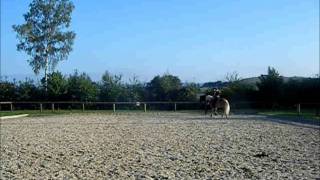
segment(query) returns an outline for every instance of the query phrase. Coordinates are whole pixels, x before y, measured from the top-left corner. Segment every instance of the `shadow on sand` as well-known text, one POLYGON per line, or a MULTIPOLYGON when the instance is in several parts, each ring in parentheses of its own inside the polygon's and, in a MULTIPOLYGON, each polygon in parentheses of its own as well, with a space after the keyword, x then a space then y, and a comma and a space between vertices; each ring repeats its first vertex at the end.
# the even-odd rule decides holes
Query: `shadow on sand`
POLYGON ((307 119, 300 117, 296 118, 288 117, 280 117, 263 115, 249 114, 235 114, 231 115, 226 119, 224 116, 223 118, 219 115, 212 117, 209 116, 211 115, 204 115, 196 117, 185 118, 186 121, 191 120, 189 121, 197 120, 201 121, 202 120, 210 120, 215 121, 228 120, 232 121, 233 120, 256 120, 254 121, 260 120, 265 121, 269 121, 282 124, 291 125, 300 127, 318 129, 320 130, 320 122, 319 120, 307 119))

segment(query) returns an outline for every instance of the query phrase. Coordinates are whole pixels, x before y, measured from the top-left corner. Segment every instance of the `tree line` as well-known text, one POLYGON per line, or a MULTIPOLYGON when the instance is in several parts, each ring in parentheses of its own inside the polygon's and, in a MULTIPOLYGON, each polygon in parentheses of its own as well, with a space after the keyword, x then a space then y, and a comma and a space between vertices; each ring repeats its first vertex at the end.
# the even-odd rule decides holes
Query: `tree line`
POLYGON ((88 74, 76 72, 65 77, 61 72, 55 72, 48 74, 47 81, 44 77, 40 82, 37 83, 30 79, 26 79, 25 81, 11 82, 7 80, 0 82, 0 101, 105 101, 110 102, 123 101, 127 102, 146 101, 197 101, 197 95, 200 91, 200 86, 194 83, 182 83, 180 79, 176 76, 168 74, 160 75, 155 76, 150 82, 144 83, 139 81, 137 77, 133 77, 128 82, 124 82, 121 75, 114 75, 108 72, 104 73, 100 81, 96 82, 91 79, 88 74))
POLYGON ((226 97, 232 102, 247 101, 255 103, 255 102, 266 107, 283 106, 287 106, 299 103, 320 103, 320 79, 318 74, 314 77, 304 78, 300 78, 296 79, 292 78, 286 81, 284 79, 275 68, 268 67, 268 71, 266 75, 262 75, 259 77, 259 81, 254 84, 243 84, 240 78, 231 79, 229 85, 223 89, 223 93, 224 97, 226 97))
MULTIPOLYGON (((0 101, 100 101, 113 102, 120 101, 125 102, 148 101, 199 101, 199 94, 210 94, 211 89, 203 89, 198 83, 182 83, 178 76, 167 74, 155 76, 151 81, 145 83, 140 81, 137 77, 133 77, 126 83, 121 75, 115 75, 108 72, 104 73, 99 81, 93 81, 88 74, 76 71, 72 74, 66 76, 59 72, 48 73, 47 84, 44 77, 39 83, 29 79, 24 81, 12 82, 5 80, 0 83, 0 101)), ((226 86, 222 88, 222 97, 226 98, 231 102, 241 102, 245 101, 254 102, 262 102, 267 105, 288 104, 301 103, 320 103, 320 82, 319 78, 304 78, 297 80, 284 81, 283 77, 273 68, 269 66, 267 74, 259 77, 259 82, 252 84, 244 84, 238 76, 228 76, 226 86)))

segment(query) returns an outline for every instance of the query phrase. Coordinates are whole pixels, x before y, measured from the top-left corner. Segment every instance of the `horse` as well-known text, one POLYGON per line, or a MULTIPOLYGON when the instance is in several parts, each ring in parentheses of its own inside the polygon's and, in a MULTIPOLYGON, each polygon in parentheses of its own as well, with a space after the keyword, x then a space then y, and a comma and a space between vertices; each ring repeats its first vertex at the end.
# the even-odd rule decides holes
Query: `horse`
POLYGON ((209 95, 201 95, 200 98, 200 102, 202 107, 204 107, 205 111, 205 116, 207 113, 208 107, 210 107, 210 103, 209 102, 212 97, 213 99, 213 96, 209 95))
POLYGON ((222 119, 224 115, 228 118, 230 111, 230 106, 228 100, 224 98, 216 97, 208 95, 206 97, 206 102, 210 105, 211 111, 211 117, 213 117, 213 114, 217 115, 217 110, 219 109, 223 109, 222 119))

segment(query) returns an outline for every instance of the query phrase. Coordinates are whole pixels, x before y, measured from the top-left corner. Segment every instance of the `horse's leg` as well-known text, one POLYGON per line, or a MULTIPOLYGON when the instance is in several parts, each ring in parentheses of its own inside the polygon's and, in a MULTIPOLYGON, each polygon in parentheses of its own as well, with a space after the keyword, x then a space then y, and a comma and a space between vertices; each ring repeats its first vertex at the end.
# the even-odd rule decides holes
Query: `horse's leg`
POLYGON ((214 110, 214 114, 217 115, 218 115, 218 111, 217 113, 218 110, 217 105, 215 105, 214 110))
POLYGON ((224 114, 226 117, 227 120, 228 118, 227 111, 227 107, 225 105, 224 110, 224 114))
POLYGON ((205 116, 207 113, 207 104, 205 104, 205 116))

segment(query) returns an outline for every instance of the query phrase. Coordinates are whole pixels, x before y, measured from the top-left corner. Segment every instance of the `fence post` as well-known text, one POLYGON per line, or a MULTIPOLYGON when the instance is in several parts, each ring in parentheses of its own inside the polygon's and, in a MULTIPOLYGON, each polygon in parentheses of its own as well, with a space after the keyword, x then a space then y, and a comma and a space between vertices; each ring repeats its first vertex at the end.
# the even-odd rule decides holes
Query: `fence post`
POLYGON ((52 103, 52 112, 54 112, 54 103, 52 103))
POLYGON ((297 104, 297 112, 299 116, 301 112, 300 104, 297 104))
POLYGON ((83 102, 82 104, 82 109, 83 113, 85 109, 85 106, 83 102))
POLYGON ((144 112, 148 111, 147 110, 147 105, 148 104, 144 103, 144 112))
POLYGON ((14 104, 10 103, 10 110, 13 111, 13 105, 14 104))
POLYGON ((116 110, 116 107, 114 103, 113 105, 113 112, 117 111, 116 110))
POLYGON ((177 111, 177 105, 178 104, 174 103, 174 111, 177 111))
POLYGON ((40 105, 40 112, 43 112, 43 107, 41 102, 40 105))

